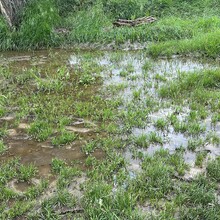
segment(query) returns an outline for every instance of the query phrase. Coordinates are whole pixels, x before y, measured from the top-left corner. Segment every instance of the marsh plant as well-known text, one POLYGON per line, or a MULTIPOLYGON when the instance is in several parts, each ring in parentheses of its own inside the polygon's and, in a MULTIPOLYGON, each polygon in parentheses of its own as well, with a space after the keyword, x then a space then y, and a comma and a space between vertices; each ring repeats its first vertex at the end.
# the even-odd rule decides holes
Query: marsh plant
POLYGON ((6 153, 5 152, 7 149, 7 147, 1 139, 0 142, 0 154, 6 153))
MULTIPOLYGON (((132 52, 99 52, 74 50, 74 55, 79 63, 66 65, 66 60, 72 55, 73 51, 68 51, 62 56, 60 51, 50 50, 47 62, 34 69, 32 59, 25 69, 26 61, 8 63, 0 76, 1 92, 4 97, 2 103, 5 117, 0 117, 0 152, 2 151, 0 168, 0 219, 14 219, 18 218, 41 219, 173 219, 219 219, 219 205, 217 201, 219 176, 219 160, 217 156, 210 159, 208 152, 215 156, 218 152, 219 68, 201 67, 200 62, 195 61, 196 70, 191 71, 191 63, 181 59, 152 61, 146 57, 146 51, 132 52), (36 145, 36 151, 29 148, 29 141, 36 145), (42 161, 41 149, 49 159, 42 161), (11 158, 14 151, 23 158, 11 158), (19 128, 22 123, 26 123, 28 128, 24 129, 19 128), (26 158, 37 163, 25 164, 26 158), (190 72, 183 72, 178 69, 187 69, 189 65, 190 72), (202 173, 198 176, 193 175, 195 170, 202 173), (120 74, 120 70, 125 70, 126 74, 120 74), (17 131, 16 136, 11 133, 17 131), (10 118, 11 113, 15 118, 10 118)), ((91 3, 89 12, 83 9, 65 15, 69 23, 65 23, 69 29, 71 36, 79 42, 88 41, 96 34, 94 41, 101 38, 105 42, 102 34, 109 15, 103 13, 104 8, 119 2, 115 0, 98 6, 91 3), (76 23, 70 24, 75 17, 76 23), (71 25, 75 25, 76 29, 71 29, 71 25), (79 19, 81 15, 85 15, 82 20, 79 19), (88 25, 83 28, 84 21, 88 25)), ((181 38, 191 33, 183 33, 182 29, 188 31, 188 26, 193 25, 191 19, 185 23, 185 16, 178 20, 168 17, 163 21, 164 14, 157 15, 162 17, 156 23, 128 29, 125 27, 114 29, 115 38, 120 41, 126 40, 123 33, 133 34, 133 41, 136 37, 135 33, 142 30, 144 34, 139 36, 139 40, 146 38, 146 30, 156 29, 153 39, 159 31, 161 41, 166 39, 165 33, 181 38), (174 30, 178 22, 180 26, 177 32, 171 33, 166 30, 174 30), (122 35, 116 36, 118 32, 122 35), (171 19, 174 23, 170 24, 171 19)), ((164 1, 159 7, 173 9, 174 2, 164 1)), ((199 28, 203 28, 207 23, 205 17, 199 28)), ((110 41, 112 30, 106 30, 110 41)), ((187 12, 191 8, 182 8, 187 12)))
POLYGON ((28 133, 33 136, 36 140, 40 141, 44 141, 45 140, 51 135, 53 131, 50 125, 45 121, 36 121, 31 124, 30 123, 30 128, 28 129, 28 133))
POLYGON ((68 144, 72 142, 77 139, 77 134, 63 130, 63 131, 60 132, 60 134, 53 138, 52 139, 51 141, 54 146, 58 146, 68 144))
POLYGON ((18 172, 19 173, 18 176, 18 180, 21 181, 25 181, 27 182, 31 180, 31 178, 35 177, 35 175, 36 175, 38 171, 36 166, 32 164, 28 165, 20 165, 18 172))

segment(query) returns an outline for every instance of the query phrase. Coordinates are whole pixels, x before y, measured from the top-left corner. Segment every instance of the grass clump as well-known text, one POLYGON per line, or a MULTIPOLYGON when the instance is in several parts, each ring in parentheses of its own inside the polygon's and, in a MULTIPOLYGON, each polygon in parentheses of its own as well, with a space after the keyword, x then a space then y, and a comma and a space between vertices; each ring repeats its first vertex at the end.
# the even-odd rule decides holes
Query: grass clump
POLYGON ((220 158, 217 158, 217 159, 210 161, 207 166, 207 172, 208 176, 209 176, 213 179, 219 182, 220 180, 220 158))
POLYGON ((112 187, 109 185, 105 183, 94 183, 96 184, 88 185, 87 188, 86 193, 84 199, 85 214, 86 218, 91 219, 98 219, 96 218, 105 219, 127 219, 134 215, 134 213, 133 215, 136 200, 135 197, 134 197, 124 190, 121 190, 117 191, 114 195, 112 192, 112 187))
POLYGON ((54 146, 58 146, 67 144, 72 142, 77 139, 77 135, 76 134, 72 132, 62 131, 61 134, 53 138, 52 141, 51 141, 54 146))
POLYGON ((34 164, 31 164, 27 165, 20 165, 18 172, 18 177, 19 181, 23 181, 27 182, 31 180, 31 178, 32 178, 36 175, 38 171, 36 167, 37 166, 32 165, 34 164))
POLYGON ((171 98, 178 102, 184 100, 179 98, 186 98, 192 103, 197 103, 204 106, 205 105, 209 104, 213 109, 215 106, 216 101, 219 94, 220 76, 220 69, 215 69, 217 70, 205 70, 201 72, 185 73, 180 73, 176 79, 163 86, 159 89, 159 93, 161 97, 166 98, 171 98))
POLYGON ((1 139, 0 141, 0 155, 4 153, 5 153, 5 152, 7 149, 7 147, 1 139))
POLYGON ((47 139, 52 133, 52 129, 48 124, 46 121, 36 121, 32 123, 31 124, 29 130, 28 128, 28 133, 33 136, 36 140, 41 141, 43 141, 47 139))

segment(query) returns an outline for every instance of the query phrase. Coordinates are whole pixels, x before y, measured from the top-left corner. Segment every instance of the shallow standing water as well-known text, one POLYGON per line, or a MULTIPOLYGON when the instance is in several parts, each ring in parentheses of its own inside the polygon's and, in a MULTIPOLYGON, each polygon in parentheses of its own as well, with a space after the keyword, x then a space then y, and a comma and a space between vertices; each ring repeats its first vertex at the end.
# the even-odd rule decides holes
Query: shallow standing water
MULTIPOLYGON (((102 68, 101 75, 103 82, 99 92, 104 93, 118 87, 119 89, 107 99, 121 98, 123 104, 119 107, 119 111, 127 111, 130 105, 135 102, 134 97, 136 96, 139 101, 138 108, 145 107, 146 99, 151 98, 159 103, 159 107, 151 110, 146 115, 146 120, 142 127, 132 126, 130 131, 132 136, 136 137, 154 132, 163 137, 164 141, 163 144, 159 144, 151 143, 147 149, 138 148, 139 151, 145 154, 153 155, 156 150, 162 149, 168 149, 170 153, 174 153, 176 149, 182 147, 186 149, 188 144, 189 136, 179 132, 175 132, 171 126, 164 131, 158 130, 153 123, 158 119, 165 119, 175 111, 175 106, 159 98, 156 90, 169 80, 174 80, 182 72, 202 71, 203 69, 219 67, 206 61, 184 58, 163 59, 153 60, 149 59, 144 53, 140 52, 77 52, 58 50, 52 50, 50 51, 43 51, 15 53, 13 52, 3 53, 0 65, 9 66, 16 71, 21 72, 25 69, 33 67, 40 67, 42 71, 50 67, 63 65, 73 69, 80 69, 86 61, 90 61, 102 68)), ((2 161, 15 156, 21 157, 22 163, 34 163, 39 167, 40 173, 43 175, 49 172, 52 158, 57 158, 69 161, 79 161, 83 165, 87 157, 82 151, 82 146, 95 138, 97 127, 87 130, 86 123, 82 123, 88 118, 77 118, 72 121, 72 131, 80 135, 80 139, 60 148, 55 147, 51 145, 50 141, 39 142, 33 139, 27 132, 28 127, 14 126, 13 122, 17 116, 13 114, 13 108, 9 113, 13 116, 7 115, 0 119, 1 126, 8 124, 8 136, 3 140, 9 148, 8 152, 0 157, 2 161)), ((198 136, 205 137, 211 129, 219 135, 220 133, 220 125, 219 123, 213 128, 209 119, 200 123, 205 127, 206 131, 198 136)), ((134 160, 129 148, 129 143, 124 154, 125 158, 129 160, 132 169, 136 170, 140 169, 139 160, 134 160)), ((186 162, 193 166, 195 161, 196 153, 186 150, 184 154, 184 158, 186 162)), ((187 106, 183 106, 178 116, 180 120, 184 120, 189 114, 189 110, 187 106)), ((206 148, 210 155, 220 155, 218 147, 208 145, 206 148)), ((106 154, 101 150, 96 150, 91 154, 98 159, 104 158, 106 154)), ((96 122, 89 121, 90 124, 95 124, 96 122)), ((97 74, 93 72, 90 74, 97 74)), ((121 126, 123 127, 123 121, 121 126)))

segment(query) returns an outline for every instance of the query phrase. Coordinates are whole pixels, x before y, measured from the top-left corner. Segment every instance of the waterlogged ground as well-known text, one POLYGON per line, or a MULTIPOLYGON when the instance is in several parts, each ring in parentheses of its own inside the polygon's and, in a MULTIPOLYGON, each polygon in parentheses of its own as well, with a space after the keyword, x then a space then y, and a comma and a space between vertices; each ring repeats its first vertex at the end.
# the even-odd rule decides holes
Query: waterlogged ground
POLYGON ((177 57, 170 59, 163 58, 155 60, 149 59, 144 52, 112 52, 51 50, 26 53, 3 53, 0 62, 0 166, 0 218, 5 219, 201 219, 220 219, 219 195, 220 185, 220 102, 220 69, 219 62, 177 57))

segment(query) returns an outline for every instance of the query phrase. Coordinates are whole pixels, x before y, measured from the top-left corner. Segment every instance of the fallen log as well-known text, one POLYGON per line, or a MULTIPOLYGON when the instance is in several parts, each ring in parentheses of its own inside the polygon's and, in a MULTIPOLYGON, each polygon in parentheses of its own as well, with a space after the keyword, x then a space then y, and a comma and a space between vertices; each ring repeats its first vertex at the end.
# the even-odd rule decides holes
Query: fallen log
POLYGON ((146 24, 152 23, 156 21, 157 19, 151 16, 147 17, 144 17, 135 19, 135 20, 119 19, 117 21, 113 22, 113 25, 117 27, 126 26, 132 27, 141 25, 146 24))

